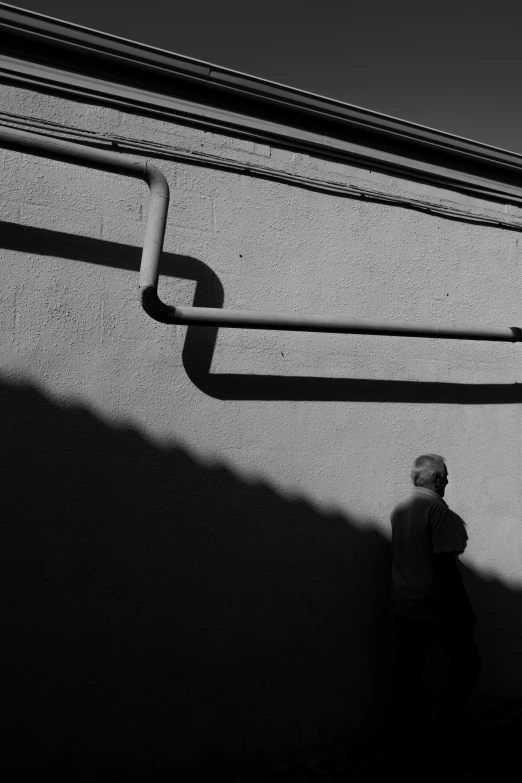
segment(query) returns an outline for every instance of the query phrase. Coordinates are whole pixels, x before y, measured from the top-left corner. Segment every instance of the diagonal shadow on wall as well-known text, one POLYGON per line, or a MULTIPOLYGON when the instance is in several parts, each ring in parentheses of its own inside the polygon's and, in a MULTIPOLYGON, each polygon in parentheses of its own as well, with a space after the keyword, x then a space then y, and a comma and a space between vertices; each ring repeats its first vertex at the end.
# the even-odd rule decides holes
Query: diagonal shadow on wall
MULTIPOLYGON (((364 735, 387 730, 393 646, 387 611, 389 542, 371 520, 325 513, 304 500, 285 497, 266 484, 244 481, 224 465, 206 464, 179 447, 159 447, 131 428, 107 424, 84 408, 57 404, 31 385, 0 382, 1 473, 4 487, 4 512, 0 529, 0 606, 3 637, 0 652, 0 766, 64 769, 85 766, 143 769, 173 768, 195 780, 200 775, 251 770, 338 742, 352 744, 364 735)), ((466 570, 479 621, 479 638, 486 661, 481 700, 522 694, 520 666, 522 594, 466 570)))
MULTIPOLYGON (((183 352, 183 364, 190 379, 204 394, 223 400, 254 400, 331 401, 462 404, 469 405, 498 404, 516 404, 522 402, 522 384, 473 384, 319 377, 299 377, 264 375, 222 374, 210 372, 219 330, 215 327, 188 327, 183 352)), ((4 222, 0 222, 0 248, 83 261, 138 271, 142 249, 132 246, 4 222)), ((192 257, 163 253, 162 275, 192 280, 196 282, 194 306, 222 308, 224 300, 223 288, 218 276, 203 262, 192 257)))
POLYGON ((134 429, 108 425, 84 408, 56 404, 32 386, 0 383, 1 470, 5 511, 0 528, 1 642, 0 764, 17 767, 89 764, 104 767, 210 768, 214 780, 219 769, 245 763, 250 767, 346 736, 358 737, 385 711, 389 662, 386 622, 388 543, 371 522, 319 511, 303 500, 285 498, 264 483, 244 481, 223 465, 207 465, 179 447, 159 448, 134 429))

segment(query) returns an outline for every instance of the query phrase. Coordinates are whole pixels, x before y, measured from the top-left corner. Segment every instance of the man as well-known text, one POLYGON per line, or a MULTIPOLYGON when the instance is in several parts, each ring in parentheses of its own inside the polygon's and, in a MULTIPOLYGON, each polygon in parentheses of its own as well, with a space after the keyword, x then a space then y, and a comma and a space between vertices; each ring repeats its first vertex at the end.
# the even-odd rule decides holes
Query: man
POLYGON ((456 560, 465 548, 467 537, 463 521, 450 510, 443 499, 448 480, 448 472, 443 458, 435 454, 425 454, 415 459, 411 475, 414 486, 412 496, 397 506, 391 515, 392 537, 392 584, 391 609, 395 617, 398 637, 397 664, 394 694, 399 731, 406 729, 414 732, 419 728, 420 710, 419 698, 424 665, 429 649, 434 645, 441 646, 450 658, 449 675, 439 705, 436 729, 443 734, 450 734, 459 723, 464 706, 478 679, 481 666, 480 656, 473 635, 476 619, 464 588, 456 560))

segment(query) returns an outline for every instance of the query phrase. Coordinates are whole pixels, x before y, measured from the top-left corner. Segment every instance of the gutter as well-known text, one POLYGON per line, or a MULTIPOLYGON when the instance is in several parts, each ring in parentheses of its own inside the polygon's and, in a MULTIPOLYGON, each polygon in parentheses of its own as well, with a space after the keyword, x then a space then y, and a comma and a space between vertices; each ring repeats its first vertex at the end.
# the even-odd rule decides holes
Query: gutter
POLYGON ((202 61, 116 36, 19 8, 0 2, 0 26, 6 34, 17 35, 26 40, 45 42, 62 51, 78 51, 85 55, 96 55, 101 60, 132 64, 157 76, 162 72, 181 79, 198 80, 229 91, 240 91, 259 101, 265 100, 306 112, 312 112, 338 120, 343 120, 373 132, 379 132, 406 138, 412 143, 425 142, 475 156, 481 154, 492 161, 512 165, 515 160, 522 166, 522 156, 488 145, 350 104, 202 61))
POLYGON ((335 316, 304 315, 194 307, 176 307, 162 302, 157 292, 169 199, 168 183, 160 169, 150 164, 113 152, 109 152, 0 126, 0 144, 13 150, 145 180, 149 187, 151 195, 140 269, 140 298, 143 308, 151 318, 166 324, 193 325, 274 330, 341 333, 510 342, 522 342, 522 328, 506 327, 485 329, 478 327, 457 327, 446 325, 346 318, 335 316))
POLYGON ((177 121, 309 152, 403 176, 492 198, 520 201, 522 193, 522 156, 399 119, 176 54, 0 3, 0 32, 2 39, 0 74, 9 80, 91 100, 172 118, 177 121))

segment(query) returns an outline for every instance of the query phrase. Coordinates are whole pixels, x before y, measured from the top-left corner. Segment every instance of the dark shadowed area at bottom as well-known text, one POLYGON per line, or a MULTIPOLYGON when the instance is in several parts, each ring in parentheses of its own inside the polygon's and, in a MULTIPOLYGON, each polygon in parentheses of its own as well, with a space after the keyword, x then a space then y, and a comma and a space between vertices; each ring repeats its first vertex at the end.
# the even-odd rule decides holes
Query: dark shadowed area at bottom
MULTIPOLYGON (((84 408, 56 404, 33 386, 0 384, 4 513, 0 534, 2 631, 1 664, 0 764, 6 769, 45 768, 67 775, 71 769, 170 770, 194 780, 218 774, 239 775, 343 743, 352 746, 364 738, 385 736, 389 722, 389 694, 394 645, 387 609, 389 545, 370 520, 325 514, 304 501, 286 498, 264 483, 247 483, 224 466, 203 464, 181 448, 158 447, 134 430, 107 424, 84 408)), ((513 658, 522 606, 521 594, 467 573, 481 627, 480 639, 486 658, 485 682, 498 682, 499 694, 510 682, 522 694, 521 678, 513 658)))

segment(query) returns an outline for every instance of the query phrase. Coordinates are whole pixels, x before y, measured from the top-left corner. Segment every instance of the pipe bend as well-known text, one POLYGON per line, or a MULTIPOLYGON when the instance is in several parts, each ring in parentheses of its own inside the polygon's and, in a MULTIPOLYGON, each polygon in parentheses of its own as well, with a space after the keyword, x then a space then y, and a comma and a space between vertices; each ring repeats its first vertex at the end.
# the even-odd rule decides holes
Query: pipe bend
POLYGON ((142 286, 140 289, 140 298, 141 304, 146 313, 152 318, 157 321, 166 324, 172 324, 176 322, 176 307, 168 305, 159 299, 156 288, 152 286, 142 286))
POLYGON ((143 176, 149 187, 152 196, 153 195, 161 196, 169 200, 169 185, 164 175, 160 169, 150 163, 146 162, 143 176))

